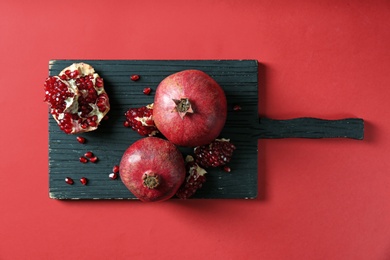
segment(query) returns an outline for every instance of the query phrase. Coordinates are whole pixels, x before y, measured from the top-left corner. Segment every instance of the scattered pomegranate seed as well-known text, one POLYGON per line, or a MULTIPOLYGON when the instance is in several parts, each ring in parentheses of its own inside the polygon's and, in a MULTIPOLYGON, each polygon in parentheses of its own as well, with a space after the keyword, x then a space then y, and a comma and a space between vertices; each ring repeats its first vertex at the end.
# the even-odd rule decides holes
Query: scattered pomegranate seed
POLYGON ((112 173, 119 173, 119 167, 120 166, 116 165, 114 166, 112 171, 114 172, 112 173))
POLYGON ((242 110, 242 107, 239 105, 234 105, 233 108, 234 111, 237 111, 242 110))
POLYGON ((77 139, 77 141, 82 144, 84 144, 86 140, 84 137, 79 136, 75 138, 77 139))
POLYGON ((151 89, 152 88, 148 87, 143 89, 143 93, 146 95, 149 95, 151 93, 151 89))
POLYGON ((68 177, 66 177, 65 180, 66 183, 70 185, 74 184, 74 182, 72 178, 68 177))
POLYGON ((102 120, 108 120, 109 118, 109 116, 107 115, 105 115, 102 120))
POLYGON ((112 172, 114 173, 110 173, 109 175, 109 178, 113 180, 117 179, 118 175, 119 174, 112 172))
POLYGON ((93 156, 95 155, 91 152, 89 151, 85 153, 84 156, 84 157, 89 158, 95 157, 93 156))
POLYGON ((88 179, 84 177, 83 176, 80 180, 80 181, 82 185, 86 185, 88 183, 88 179))
POLYGON ((98 161, 98 157, 94 156, 95 157, 90 158, 90 162, 95 163, 98 161))
POLYGON ((131 75, 130 79, 133 81, 136 81, 140 79, 140 76, 136 74, 132 75, 131 75))
POLYGON ((231 172, 231 168, 230 167, 225 165, 223 168, 224 171, 227 172, 231 172))
POLYGON ((81 163, 87 163, 88 161, 88 159, 84 157, 80 157, 79 160, 81 163))

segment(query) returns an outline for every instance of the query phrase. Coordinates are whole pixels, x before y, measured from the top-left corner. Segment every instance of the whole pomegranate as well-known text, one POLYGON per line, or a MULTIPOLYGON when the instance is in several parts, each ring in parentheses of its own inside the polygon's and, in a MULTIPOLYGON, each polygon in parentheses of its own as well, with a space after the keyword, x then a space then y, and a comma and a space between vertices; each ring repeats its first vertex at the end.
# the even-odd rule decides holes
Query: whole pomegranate
POLYGON ((208 144, 218 137, 225 124, 227 113, 227 103, 224 91, 214 79, 204 72, 199 70, 185 70, 172 74, 161 81, 156 90, 154 102, 153 118, 158 129, 168 140, 177 145, 191 147, 208 144))
POLYGON ((162 201, 173 197, 181 185, 184 181, 186 173, 184 158, 181 153, 175 145, 168 141, 157 137, 147 137, 139 140, 132 144, 123 154, 119 167, 119 172, 123 183, 134 195, 142 201, 147 202, 162 201))
POLYGON ((48 103, 50 107, 50 112, 58 124, 61 130, 68 134, 78 133, 91 131, 97 129, 100 122, 110 109, 109 99, 104 87, 103 80, 95 71, 93 67, 85 63, 75 63, 60 72, 58 76, 52 76, 47 78, 44 84, 45 96, 44 101, 48 103))

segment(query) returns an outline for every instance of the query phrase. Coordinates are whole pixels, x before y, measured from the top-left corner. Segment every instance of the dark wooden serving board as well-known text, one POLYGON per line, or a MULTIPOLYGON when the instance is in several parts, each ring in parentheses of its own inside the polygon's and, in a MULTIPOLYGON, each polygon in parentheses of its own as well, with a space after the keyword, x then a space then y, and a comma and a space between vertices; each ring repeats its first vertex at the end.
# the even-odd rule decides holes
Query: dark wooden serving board
MULTIPOLYGON (((135 197, 125 188, 120 179, 112 180, 108 177, 114 165, 119 163, 122 155, 126 148, 141 137, 130 129, 124 127, 123 123, 125 119, 124 114, 129 107, 139 107, 153 102, 154 92, 148 96, 143 94, 142 89, 150 86, 154 91, 162 79, 171 74, 186 69, 199 69, 204 71, 214 78, 224 89, 227 97, 229 110, 227 122, 221 136, 230 139, 237 147, 234 157, 230 164, 232 172, 228 173, 218 169, 208 169, 207 181, 202 188, 196 194, 193 198, 255 198, 257 194, 257 141, 249 130, 251 125, 258 123, 257 81, 258 67, 255 60, 227 60, 221 61, 215 60, 199 61, 117 60, 51 60, 49 66, 49 76, 58 75, 61 70, 75 62, 84 62, 93 66, 98 74, 104 78, 105 88, 110 97, 111 109, 109 113, 109 120, 103 121, 98 130, 80 135, 88 139, 84 145, 77 143, 75 135, 67 135, 60 131, 56 123, 49 113, 49 194, 51 198, 64 199, 134 199, 135 197), (91 163, 83 164, 77 159, 87 151, 93 151, 99 158, 99 162, 95 164, 91 163), (242 105, 242 111, 235 112, 231 109, 235 103, 242 105), (129 79, 132 74, 139 74, 141 77, 139 81, 134 82, 129 79), (88 185, 84 186, 78 181, 82 176, 89 179, 88 185), (68 176, 76 182, 72 185, 66 184, 64 180, 68 176)), ((192 152, 187 149, 181 148, 184 153, 192 152)))
MULTIPOLYGON (((310 118, 300 118, 288 120, 275 120, 263 118, 259 121, 258 110, 258 63, 254 60, 52 60, 49 64, 49 76, 58 75, 62 69, 76 62, 84 62, 93 66, 98 74, 104 78, 105 88, 110 97, 111 109, 109 113, 109 120, 103 122, 96 131, 80 134, 88 140, 85 144, 79 144, 76 140, 76 135, 67 135, 61 131, 49 113, 49 197, 57 199, 136 199, 125 187, 119 178, 113 181, 109 177, 113 166, 118 164, 124 151, 135 141, 141 138, 138 134, 123 126, 125 112, 131 107, 139 107, 153 102, 154 92, 150 95, 144 95, 142 91, 145 87, 151 87, 154 91, 162 79, 171 74, 186 69, 198 69, 207 73, 217 81, 225 91, 228 102, 228 115, 226 124, 220 137, 229 138, 237 147, 230 165, 232 171, 228 173, 218 168, 208 169, 207 180, 203 187, 192 197, 200 199, 251 199, 256 198, 258 192, 257 177, 257 139, 262 138, 284 138, 293 137, 314 138, 345 137, 357 139, 363 139, 363 120, 353 118, 333 121, 310 118), (81 164, 78 158, 87 151, 92 151, 99 159, 98 163, 81 164), (137 74, 141 76, 140 80, 135 82, 130 80, 131 74, 137 74), (88 185, 82 185, 79 180, 82 176, 89 179, 88 185), (64 180, 68 176, 76 182, 72 185, 66 184, 64 180), (239 111, 233 111, 233 106, 238 104, 243 108, 239 111)), ((180 148, 184 155, 193 152, 188 148, 180 148)))

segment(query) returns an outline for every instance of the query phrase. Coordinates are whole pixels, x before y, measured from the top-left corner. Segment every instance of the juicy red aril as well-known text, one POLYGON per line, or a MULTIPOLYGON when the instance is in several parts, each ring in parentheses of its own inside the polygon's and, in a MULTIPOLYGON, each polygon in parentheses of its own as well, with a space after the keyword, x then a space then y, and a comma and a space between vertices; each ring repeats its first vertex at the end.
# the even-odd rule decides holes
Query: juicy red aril
POLYGON ((224 171, 227 172, 231 172, 231 168, 230 167, 225 165, 223 168, 224 171))
POLYGON ((72 178, 68 177, 67 178, 66 176, 65 181, 67 184, 72 185, 74 182, 72 178))
POLYGON ((132 75, 131 75, 130 79, 133 81, 136 81, 140 79, 140 76, 136 74, 132 75))
POLYGON ((83 137, 80 136, 76 137, 77 141, 82 144, 84 144, 86 141, 87 140, 83 137))
POLYGON ((88 179, 84 177, 83 176, 80 180, 80 181, 82 185, 86 185, 88 183, 88 179))
POLYGON ((118 175, 119 174, 112 172, 114 173, 110 173, 109 175, 109 178, 115 180, 113 179, 117 179, 118 175))
POLYGON ((68 76, 73 79, 77 77, 79 75, 79 71, 77 70, 75 70, 71 72, 70 73, 68 76))
POLYGON ((98 157, 94 156, 95 157, 90 158, 90 162, 95 163, 98 161, 98 157))
POLYGON ((91 152, 89 151, 85 153, 84 156, 84 157, 89 158, 91 158, 95 155, 91 152))
POLYGON ((88 161, 88 159, 84 157, 80 157, 79 160, 81 163, 87 163, 88 161))
POLYGON ((51 107, 51 109, 55 109, 56 113, 61 113, 65 110, 66 106, 66 102, 64 101, 69 98, 73 98, 75 94, 73 92, 69 91, 68 84, 60 79, 59 77, 50 77, 48 78, 47 78, 44 84, 45 96, 44 101, 49 103, 51 107))
POLYGON ((143 92, 145 95, 149 95, 151 93, 151 89, 149 86, 148 88, 144 88, 143 91, 143 92))
POLYGON ((233 108, 234 111, 238 111, 242 109, 240 105, 234 105, 233 108))
POLYGON ((97 77, 96 80, 96 86, 99 88, 103 87, 103 79, 99 77, 97 77))
POLYGON ((119 173, 119 166, 117 165, 115 165, 112 170, 114 174, 115 173, 119 173))

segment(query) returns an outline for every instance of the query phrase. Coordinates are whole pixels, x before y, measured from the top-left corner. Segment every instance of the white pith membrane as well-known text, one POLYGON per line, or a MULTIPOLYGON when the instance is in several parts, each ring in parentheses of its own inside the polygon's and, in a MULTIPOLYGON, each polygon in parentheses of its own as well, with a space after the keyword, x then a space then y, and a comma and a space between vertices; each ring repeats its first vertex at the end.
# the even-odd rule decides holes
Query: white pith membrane
POLYGON ((84 63, 74 63, 60 72, 58 76, 53 76, 62 82, 68 87, 68 91, 74 94, 74 97, 69 97, 64 100, 66 104, 65 108, 61 113, 56 110, 51 112, 51 113, 58 124, 60 125, 61 120, 65 118, 65 113, 73 114, 77 114, 81 118, 89 118, 94 116, 98 117, 95 119, 96 124, 95 126, 89 125, 85 128, 82 128, 80 123, 77 121, 80 119, 72 119, 72 130, 70 134, 86 132, 92 131, 97 129, 100 122, 108 112, 110 109, 109 99, 107 94, 104 88, 104 82, 101 87, 96 87, 96 79, 101 77, 95 72, 93 67, 88 64, 84 63), (95 103, 89 103, 89 106, 93 109, 86 116, 81 115, 82 113, 79 109, 79 103, 78 101, 79 97, 88 97, 88 90, 83 89, 79 89, 76 84, 76 79, 84 77, 89 75, 93 75, 90 79, 93 84, 93 87, 96 91, 97 98, 95 103), (70 71, 72 72, 78 70, 78 75, 73 78, 68 78, 64 80, 60 77, 66 75, 65 71, 70 71), (105 107, 105 111, 99 111, 97 104, 99 100, 105 107))
POLYGON ((207 172, 206 170, 201 167, 196 163, 194 159, 191 155, 187 155, 185 159, 186 163, 191 164, 189 168, 189 174, 186 179, 187 183, 192 176, 195 176, 195 181, 198 177, 199 176, 204 176, 207 172))

